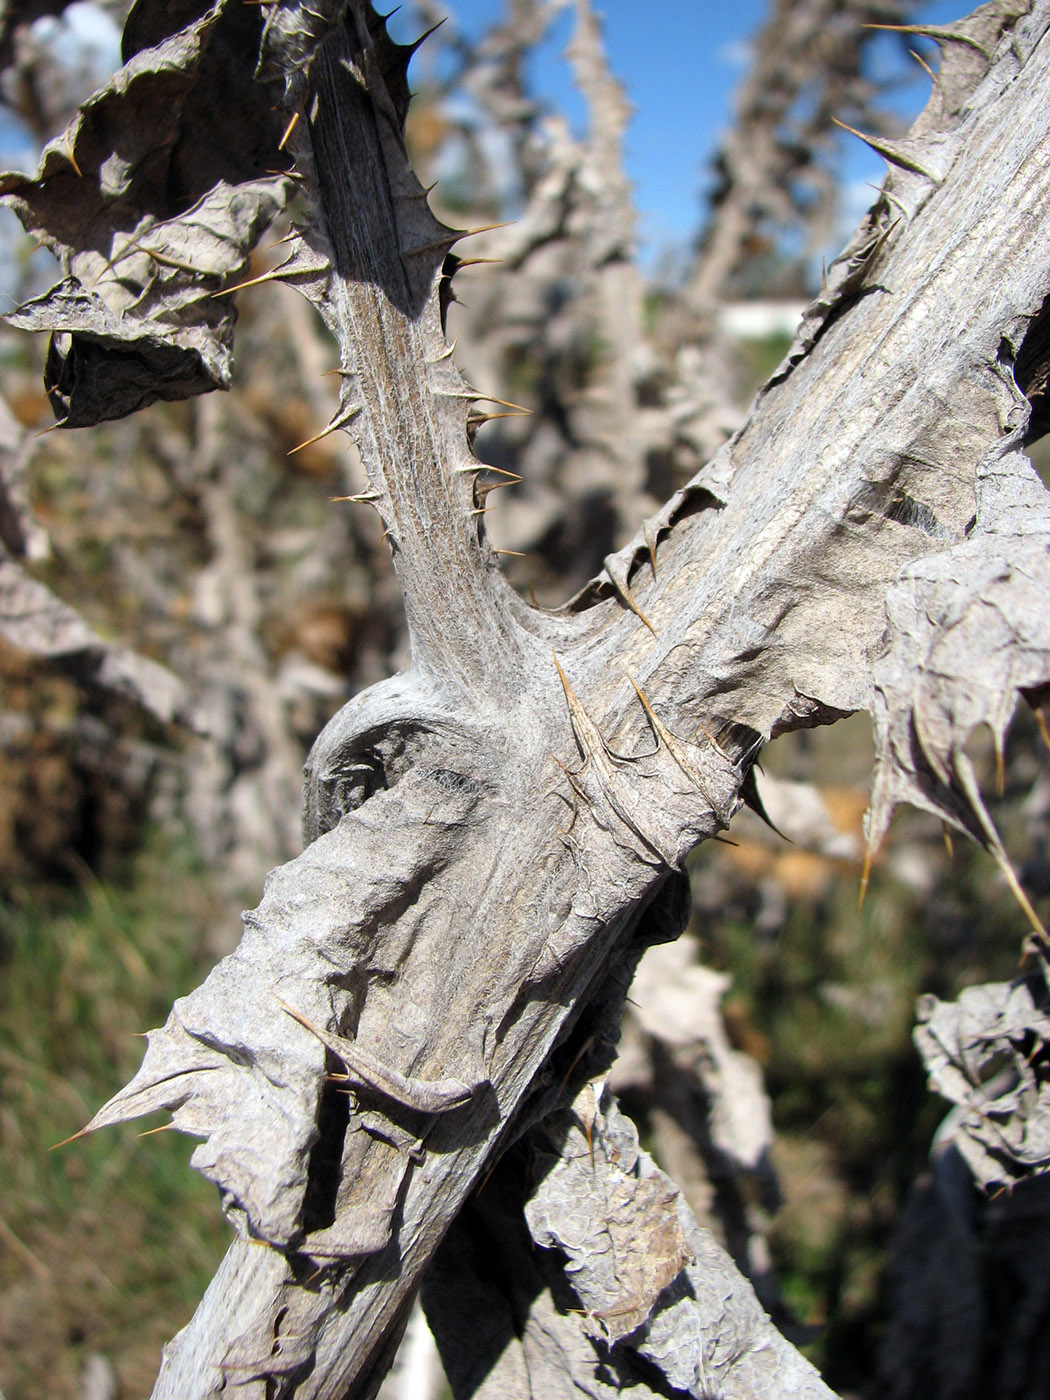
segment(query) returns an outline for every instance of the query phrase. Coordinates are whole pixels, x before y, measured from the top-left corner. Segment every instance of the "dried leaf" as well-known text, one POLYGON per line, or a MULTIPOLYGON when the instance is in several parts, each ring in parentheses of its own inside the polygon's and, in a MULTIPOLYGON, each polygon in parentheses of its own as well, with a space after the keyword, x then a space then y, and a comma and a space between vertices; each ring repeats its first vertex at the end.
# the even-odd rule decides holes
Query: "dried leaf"
POLYGON ((44 380, 57 416, 64 426, 77 427, 124 415, 157 399, 179 399, 230 384, 234 307, 213 293, 243 273, 252 247, 285 204, 294 186, 282 173, 289 163, 279 150, 281 116, 274 110, 278 89, 257 80, 242 56, 260 49, 262 9, 233 0, 218 0, 210 6, 166 7, 164 33, 147 32, 148 7, 137 7, 125 38, 126 65, 83 108, 64 134, 46 146, 36 175, 0 175, 0 193, 12 204, 26 228, 59 258, 65 277, 50 293, 29 303, 8 319, 18 327, 53 331, 44 380))
POLYGON ((776 1330, 724 1250, 697 1223, 673 1185, 639 1147, 636 1131, 608 1093, 586 1085, 571 1108, 544 1121, 497 1166, 492 1180, 470 1202, 437 1255, 422 1297, 457 1399, 560 1400, 579 1395, 604 1400, 621 1393, 644 1400, 671 1392, 701 1399, 717 1394, 740 1400, 765 1400, 769 1396, 834 1400, 817 1373, 776 1330), (521 1174, 526 1162, 532 1177, 549 1167, 525 1205, 525 1215, 538 1251, 521 1228, 521 1174))
MULTIPOLYGON (((326 1030, 355 1031, 366 1051, 377 1028, 355 1018, 353 987, 365 984, 366 969, 397 956, 389 933, 407 904, 440 916, 440 881, 419 892, 456 850, 478 793, 468 788, 448 795, 432 775, 411 774, 388 791, 378 792, 297 858, 270 874, 260 907, 244 917, 245 933, 236 951, 219 963, 199 989, 176 1002, 164 1028, 150 1032, 146 1054, 136 1077, 91 1119, 89 1131, 166 1108, 178 1129, 207 1140, 194 1151, 192 1164, 221 1187, 225 1209, 244 1232, 283 1248, 303 1240, 322 1257, 372 1253, 385 1243, 408 1157, 399 1149, 412 1141, 366 1105, 375 1098, 356 1086, 353 1107, 336 1081, 325 1098, 330 1072, 343 1070, 317 1037, 287 1014, 286 1006, 326 1030), (356 1190, 357 1210, 340 1210, 343 1194, 356 1190), (433 815, 438 792, 448 799, 440 817, 433 815), (309 1181, 315 1181, 314 1199, 307 1199, 309 1181), (387 844, 396 831, 396 853, 387 844)), ((398 1027, 416 1014, 406 986, 397 1011, 380 1016, 389 1054, 411 1052, 410 1038, 398 1027)))
POLYGON ((689 1050, 695 1058, 695 1074, 709 1105, 711 1142, 738 1171, 768 1174, 768 1156, 773 1137, 769 1101, 763 1085, 761 1069, 753 1059, 730 1045, 722 1015, 721 1002, 732 978, 700 963, 697 940, 687 935, 673 943, 648 949, 640 964, 632 987, 630 1013, 645 1033, 674 1051, 689 1050))
POLYGON ((526 1207, 526 1218, 537 1245, 560 1249, 569 1257, 565 1269, 585 1309, 614 1341, 630 1334, 648 1317, 658 1296, 692 1257, 673 1208, 678 1191, 663 1175, 640 1176, 637 1140, 627 1120, 610 1121, 595 1111, 585 1131, 571 1131, 562 1145, 560 1155, 526 1207), (645 1250, 636 1248, 640 1234, 648 1241, 645 1250))
POLYGON ((1045 1062, 1050 1039, 1050 995, 1047 990, 1047 964, 1041 957, 1038 971, 1012 982, 978 986, 964 990, 953 1004, 928 996, 920 1000, 915 1040, 935 1090, 964 1110, 955 1142, 980 1185, 1008 1184, 1050 1170, 1050 1079, 1045 1062))
POLYGON ((15 560, 0 557, 0 632, 14 645, 33 654, 61 661, 80 680, 120 694, 143 706, 163 722, 180 721, 200 730, 202 724, 183 682, 167 668, 124 647, 105 642, 74 609, 60 599, 41 582, 30 577, 15 560))
POLYGON ((874 668, 876 767, 868 829, 869 844, 876 846, 886 831, 895 805, 905 801, 932 813, 986 845, 995 841, 964 749, 977 728, 987 724, 1000 752, 1020 690, 1044 685, 1050 676, 1050 497, 1028 461, 1016 448, 1006 445, 994 451, 978 469, 976 523, 963 542, 915 561, 903 569, 887 598, 888 628, 884 655, 874 668))

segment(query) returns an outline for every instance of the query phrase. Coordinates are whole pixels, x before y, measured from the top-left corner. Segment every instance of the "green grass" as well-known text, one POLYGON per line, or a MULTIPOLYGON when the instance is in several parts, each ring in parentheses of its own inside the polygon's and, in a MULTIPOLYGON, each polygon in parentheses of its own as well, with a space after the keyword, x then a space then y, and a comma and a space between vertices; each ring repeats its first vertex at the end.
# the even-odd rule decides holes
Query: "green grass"
POLYGON ((28 893, 0 907, 0 1177, 6 1183, 0 1210, 0 1386, 8 1400, 74 1396, 86 1353, 101 1350, 116 1364, 126 1394, 148 1392, 159 1361, 159 1346, 188 1318, 229 1239, 213 1187, 186 1167, 193 1143, 167 1131, 143 1138, 136 1126, 106 1131, 53 1150, 54 1144, 76 1132, 99 1106, 135 1072, 144 1045, 135 1034, 164 1021, 172 998, 189 990, 205 972, 204 940, 214 908, 198 869, 183 848, 155 839, 116 886, 102 887, 85 871, 78 890, 28 893))

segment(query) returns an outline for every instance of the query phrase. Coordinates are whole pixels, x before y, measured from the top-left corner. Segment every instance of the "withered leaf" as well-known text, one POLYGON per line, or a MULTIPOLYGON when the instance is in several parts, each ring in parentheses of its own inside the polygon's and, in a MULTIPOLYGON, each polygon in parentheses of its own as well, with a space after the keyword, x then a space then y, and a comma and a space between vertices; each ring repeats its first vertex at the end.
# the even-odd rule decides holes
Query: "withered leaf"
POLYGON ((281 150, 280 86, 257 79, 243 55, 259 52, 262 30, 261 8, 229 0, 206 5, 167 7, 164 26, 146 23, 156 8, 136 7, 125 38, 125 65, 82 108, 65 133, 45 147, 36 175, 0 175, 0 192, 14 208, 26 228, 59 258, 64 280, 9 318, 16 327, 53 331, 45 375, 45 387, 62 426, 79 427, 125 415, 159 398, 178 399, 230 385, 235 308, 214 293, 242 278, 253 245, 287 203, 294 184, 285 175, 290 160, 281 150))

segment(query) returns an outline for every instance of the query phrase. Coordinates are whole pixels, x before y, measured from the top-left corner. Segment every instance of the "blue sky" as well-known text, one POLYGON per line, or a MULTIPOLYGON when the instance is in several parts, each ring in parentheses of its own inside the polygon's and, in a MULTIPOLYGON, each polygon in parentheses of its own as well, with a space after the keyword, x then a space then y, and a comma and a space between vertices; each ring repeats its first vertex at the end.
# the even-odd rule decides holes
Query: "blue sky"
MULTIPOLYGON (((722 131, 731 119, 733 91, 746 69, 748 39, 765 18, 765 0, 594 0, 603 18, 606 43, 612 69, 623 83, 636 111, 627 136, 626 163, 639 206, 642 260, 651 265, 666 250, 681 253, 697 231, 710 161, 722 131)), ((533 60, 532 76, 538 92, 578 125, 583 113, 562 54, 572 29, 571 10, 564 11, 533 60)), ((71 5, 65 27, 52 20, 53 42, 69 44, 73 38, 96 49, 95 61, 101 70, 117 62, 118 36, 110 21, 89 3, 71 5)), ((884 164, 859 141, 843 133, 841 175, 849 190, 843 239, 872 197, 864 182, 880 183, 884 164)), ((504 0, 449 0, 449 9, 464 32, 475 34, 502 14, 504 0)), ((903 117, 912 117, 926 101, 929 81, 915 64, 915 81, 899 91, 894 102, 903 117)), ((930 0, 917 8, 916 18, 940 24, 968 11, 966 0, 930 0)), ((0 117, 0 164, 23 164, 25 141, 0 117)), ((393 23, 410 25, 402 37, 415 37, 408 4, 393 23)))
MULTIPOLYGON (((595 8, 603 15, 606 46, 612 68, 625 87, 635 111, 627 139, 626 162, 641 214, 642 256, 651 263, 664 248, 683 248, 697 230, 710 160, 731 117, 733 92, 746 68, 748 38, 761 26, 768 6, 764 0, 595 0, 595 8)), ((562 53, 572 30, 572 15, 564 12, 532 65, 536 89, 577 122, 581 111, 562 53)), ((886 167, 859 141, 843 133, 842 177, 852 192, 849 211, 850 228, 874 194, 864 191, 864 181, 880 182, 886 167)), ((449 0, 449 8, 465 32, 474 34, 501 14, 504 0, 449 0)), ((896 95, 893 105, 909 120, 925 104, 929 81, 916 63, 914 81, 896 95)), ((943 23, 968 12, 967 0, 938 0, 917 6, 916 21, 943 23)), ((875 59, 887 56, 891 42, 887 35, 885 51, 875 59)))

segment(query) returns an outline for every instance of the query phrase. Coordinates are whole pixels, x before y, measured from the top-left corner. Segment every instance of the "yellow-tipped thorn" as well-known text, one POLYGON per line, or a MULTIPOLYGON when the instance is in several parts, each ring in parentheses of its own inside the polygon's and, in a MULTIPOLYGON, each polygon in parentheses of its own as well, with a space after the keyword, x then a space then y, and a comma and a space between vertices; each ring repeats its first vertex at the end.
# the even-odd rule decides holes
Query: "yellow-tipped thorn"
POLYGON ((449 235, 440 237, 422 244, 399 250, 402 258, 420 256, 426 253, 450 248, 453 244, 466 235, 462 233, 450 232, 449 235))
POLYGON ((33 434, 35 438, 39 438, 63 427, 68 421, 68 415, 45 428, 33 434))
POLYGON ((948 824, 942 822, 942 833, 947 855, 950 860, 954 858, 954 846, 952 834, 948 824))
POLYGON ((859 912, 863 907, 868 889, 875 852, 870 845, 866 848, 859 886, 857 907, 859 912))
POLYGON ((1005 788, 1005 761, 1000 736, 996 734, 995 741, 995 772, 997 796, 1002 798, 1005 788))
POLYGON ((330 502, 349 502, 359 504, 372 504, 376 501, 382 499, 382 493, 376 492, 362 492, 356 494, 330 497, 330 502))
MULTIPOLYGON (((572 704, 576 704, 576 697, 566 674, 560 662, 555 649, 552 648, 552 655, 557 672, 567 698, 572 704)), ((568 772, 564 764, 552 753, 552 756, 564 772, 568 772)))
MULTIPOLYGON (((710 801, 700 775, 694 771, 682 746, 682 741, 667 728, 659 718, 639 685, 626 667, 625 674, 640 701, 653 729, 657 746, 663 745, 681 771, 704 795, 710 801)), ((722 752, 715 743, 715 748, 722 752)))
POLYGON ((291 230, 280 238, 274 240, 267 244, 260 246, 259 252, 264 253, 270 251, 275 248, 289 243, 299 236, 299 230, 293 227, 291 230))
POLYGON ((159 265, 169 267, 195 275, 201 275, 192 265, 169 257, 143 245, 133 238, 129 237, 121 251, 109 260, 100 271, 93 284, 97 286, 104 276, 121 262, 135 253, 141 253, 159 265))
POLYGON ((473 237, 482 233, 512 226, 515 221, 504 221, 470 229, 459 235, 459 238, 473 237))
POLYGON ((78 177, 83 179, 83 173, 79 166, 72 148, 70 146, 66 152, 68 160, 78 177))
POLYGON ((518 483, 511 481, 501 481, 480 485, 475 487, 475 498, 483 502, 488 496, 498 490, 512 487, 518 483))
POLYGON ((654 581, 657 577, 657 562, 656 549, 658 541, 656 532, 653 528, 650 521, 646 520, 643 525, 643 533, 647 548, 654 581))
POLYGON ((936 80, 936 74, 930 66, 922 57, 919 53, 914 50, 909 49, 910 54, 928 74, 932 80, 936 80))
POLYGON ((275 993, 274 998, 286 1013, 323 1043, 325 1042, 325 1033, 304 1015, 293 1008, 275 993))
POLYGON ((711 746, 718 755, 730 766, 734 766, 733 759, 707 727, 701 723, 697 721, 697 731, 711 746))
POLYGON ((532 412, 530 409, 501 399, 494 396, 481 394, 472 394, 470 397, 477 401, 483 401, 497 404, 505 408, 515 411, 517 415, 526 416, 530 416, 532 412))
POLYGON ((505 400, 473 390, 447 390, 438 388, 434 390, 435 396, 466 401, 470 403, 487 402, 497 404, 515 412, 514 416, 531 416, 532 410, 505 400))
POLYGON ((451 344, 434 359, 426 362, 431 365, 441 363, 450 359, 453 355, 457 346, 460 333, 458 331, 451 344))
POLYGON ((361 410, 357 406, 351 411, 342 415, 337 419, 331 422, 320 432, 290 450, 286 455, 293 455, 322 440, 331 434, 344 428, 361 410))
POLYGON ((176 1130, 174 1122, 167 1122, 151 1129, 145 1130, 137 1134, 138 1138, 143 1138, 158 1134, 163 1132, 176 1130))
POLYGON ((301 115, 299 111, 295 111, 292 115, 278 144, 278 149, 283 151, 287 143, 290 139, 297 125, 301 115))
POLYGON ((327 428, 316 434, 287 451, 287 456, 295 455, 308 447, 321 441, 328 436, 336 429, 333 428, 327 428))
POLYGON ((516 557, 527 557, 525 552, 506 549, 497 549, 493 551, 497 555, 504 555, 516 557))
POLYGON ((204 272, 190 264, 173 258, 143 245, 136 240, 129 237, 120 253, 117 254, 104 265, 92 285, 96 287, 105 274, 110 271, 119 263, 137 252, 141 253, 159 265, 186 272, 192 275, 209 276, 216 275, 204 272))
POLYGON ((524 479, 521 475, 515 472, 479 462, 475 462, 467 466, 455 469, 454 474, 471 474, 478 475, 485 472, 489 472, 505 476, 510 479, 508 484, 518 484, 524 479))
POLYGON ((472 509, 468 514, 472 517, 482 516, 487 513, 487 508, 482 507, 472 509))
POLYGON ((616 595, 625 606, 641 620, 654 636, 659 635, 653 624, 642 610, 627 587, 615 579, 606 571, 616 595))
POLYGON ((1041 709, 1037 708, 1033 712, 1044 743, 1047 749, 1050 750, 1050 731, 1048 728, 1045 715, 1041 709))
POLYGON ((867 261, 873 259, 886 243, 901 222, 901 216, 898 216, 883 232, 878 239, 868 256, 867 261))
POLYGON ((662 724, 657 718, 647 698, 636 681, 629 671, 625 668, 624 673, 635 691, 638 698, 651 722, 657 727, 657 734, 663 728, 662 724))
POLYGON ((52 1145, 48 1150, 55 1151, 89 1134, 89 1130, 86 1126, 64 1140, 52 1145))
POLYGON ((501 263, 505 260, 497 258, 473 258, 460 260, 456 270, 457 272, 469 267, 484 265, 496 265, 501 263))
POLYGON ((531 412, 527 411, 507 411, 500 413, 470 414, 467 421, 476 427, 480 427, 491 421, 524 416, 531 416, 531 412))
POLYGON ((96 288, 106 274, 114 269, 117 264, 136 251, 140 251, 139 246, 133 239, 129 239, 123 250, 105 263, 92 283, 92 289, 96 288))
POLYGON ((835 117, 830 118, 834 124, 858 138, 889 163, 920 175, 937 185, 943 182, 931 172, 890 142, 862 132, 835 117))
POLYGON ((1050 937, 1019 881, 1010 861, 1000 847, 992 846, 991 852, 1015 900, 1027 919, 1033 932, 1045 948, 1050 946, 1050 937))
POLYGON ((977 818, 986 838, 984 844, 996 862, 1015 900, 1027 919, 1032 930, 1045 947, 1050 946, 1050 938, 1019 881, 995 827, 984 806, 972 767, 963 757, 957 764, 956 775, 969 802, 971 812, 977 818))
POLYGON ((989 52, 972 36, 941 27, 917 25, 902 25, 879 23, 869 23, 862 26, 870 29, 883 30, 926 37, 935 42, 951 42, 960 43, 973 48, 990 60, 989 52))
POLYGON ((279 280, 285 265, 283 263, 280 267, 258 276, 244 281, 235 285, 212 293, 213 299, 230 295, 244 289, 274 280, 279 280))

